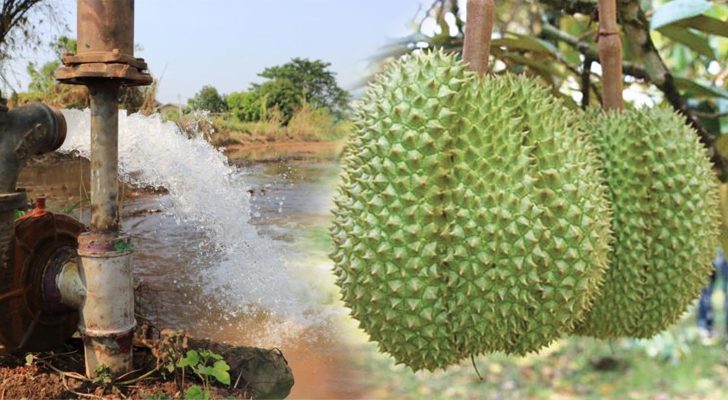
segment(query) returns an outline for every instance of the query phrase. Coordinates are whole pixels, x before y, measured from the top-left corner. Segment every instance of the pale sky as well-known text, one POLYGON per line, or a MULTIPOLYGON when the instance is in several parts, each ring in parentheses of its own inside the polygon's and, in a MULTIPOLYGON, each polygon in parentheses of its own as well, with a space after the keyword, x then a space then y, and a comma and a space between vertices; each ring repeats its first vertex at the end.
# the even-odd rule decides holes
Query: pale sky
MULTIPOLYGON (((430 0, 161 0, 135 0, 135 42, 144 49, 135 55, 145 58, 153 75, 161 80, 157 99, 163 102, 184 102, 207 83, 214 86, 223 93, 247 89, 265 67, 282 64, 294 57, 320 59, 331 63, 340 85, 351 90, 366 72, 368 58, 389 41, 410 33, 409 25, 422 3, 430 0)), ((74 0, 55 0, 61 10, 61 15, 69 27, 69 31, 50 30, 48 41, 59 32, 75 38, 76 24, 76 8, 74 0)), ((21 90, 26 89, 28 79, 25 73, 25 66, 28 60, 49 61, 52 57, 48 51, 23 55, 14 64, 21 90)))

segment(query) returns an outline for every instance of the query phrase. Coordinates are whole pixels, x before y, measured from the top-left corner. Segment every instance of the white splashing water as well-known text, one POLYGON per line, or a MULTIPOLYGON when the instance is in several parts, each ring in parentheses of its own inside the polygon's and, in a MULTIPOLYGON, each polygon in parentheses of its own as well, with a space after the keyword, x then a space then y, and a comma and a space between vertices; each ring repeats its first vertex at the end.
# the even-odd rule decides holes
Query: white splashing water
MULTIPOLYGON (((119 161, 122 176, 133 183, 167 189, 173 204, 171 212, 179 222, 195 226, 204 232, 220 257, 219 262, 206 270, 205 289, 213 294, 223 289, 228 302, 236 306, 230 309, 231 314, 262 310, 271 313, 274 318, 290 326, 291 322, 304 326, 321 321, 322 315, 317 311, 319 303, 313 285, 302 282, 299 276, 293 277, 281 256, 281 250, 277 243, 258 234, 254 225, 249 224, 250 214, 249 194, 242 177, 229 165, 225 156, 201 137, 188 139, 174 123, 163 122, 158 115, 148 117, 138 114, 127 115, 121 110, 119 117, 119 161)), ((85 157, 89 157, 90 137, 90 114, 88 110, 63 110, 68 126, 68 136, 60 152, 77 152, 85 157)))

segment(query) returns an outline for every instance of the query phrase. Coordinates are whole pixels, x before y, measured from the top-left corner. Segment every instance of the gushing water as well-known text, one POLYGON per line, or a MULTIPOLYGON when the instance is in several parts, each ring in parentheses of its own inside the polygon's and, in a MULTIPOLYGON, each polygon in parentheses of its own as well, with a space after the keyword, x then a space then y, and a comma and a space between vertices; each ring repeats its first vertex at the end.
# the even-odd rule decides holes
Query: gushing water
MULTIPOLYGON (((250 201, 245 178, 228 165, 227 158, 200 136, 189 139, 175 124, 163 122, 159 116, 126 115, 122 110, 119 116, 119 154, 120 170, 124 179, 143 186, 162 187, 167 190, 173 206, 166 211, 179 222, 196 227, 206 239, 199 244, 199 255, 193 265, 180 267, 198 269, 200 282, 206 292, 226 303, 224 308, 233 316, 240 313, 263 312, 278 321, 286 321, 289 330, 291 322, 302 327, 326 319, 321 312, 319 291, 314 289, 315 282, 301 280, 301 272, 291 271, 283 258, 280 244, 258 233, 255 226, 250 223, 250 201)), ((90 135, 90 111, 65 110, 64 115, 68 124, 68 136, 60 151, 68 153, 77 152, 85 157, 89 157, 90 135)))

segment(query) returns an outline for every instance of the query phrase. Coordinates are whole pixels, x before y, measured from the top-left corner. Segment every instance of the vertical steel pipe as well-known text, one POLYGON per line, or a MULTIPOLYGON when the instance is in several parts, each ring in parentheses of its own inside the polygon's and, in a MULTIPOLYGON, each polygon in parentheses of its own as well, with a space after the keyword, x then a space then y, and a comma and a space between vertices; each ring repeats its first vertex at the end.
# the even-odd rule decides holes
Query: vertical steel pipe
POLYGON ((134 0, 77 0, 78 45, 76 54, 68 54, 63 57, 63 66, 56 71, 56 78, 64 83, 88 85, 91 97, 91 231, 80 236, 78 252, 81 259, 79 274, 87 295, 80 306, 81 316, 78 328, 84 339, 86 354, 86 374, 92 378, 105 369, 116 377, 132 369, 132 335, 135 324, 131 256, 132 252, 131 239, 121 232, 118 195, 118 100, 120 88, 124 86, 150 84, 152 79, 147 72, 145 60, 134 57, 134 0))
POLYGON ((134 0, 78 0, 77 7, 77 30, 78 34, 77 43, 77 54, 81 55, 91 52, 111 52, 115 50, 119 53, 127 55, 133 55, 134 43, 134 0))
POLYGON ((118 192, 119 181, 118 170, 118 98, 120 85, 118 81, 108 79, 94 82, 89 87, 91 98, 91 221, 90 232, 79 237, 79 255, 81 259, 80 277, 86 290, 85 298, 80 308, 81 314, 79 329, 84 339, 87 376, 95 377, 105 369, 116 377, 132 369, 132 335, 135 324, 130 238, 120 232, 118 192))
POLYGON ((95 84, 89 87, 91 98, 91 209, 92 213, 90 231, 94 233, 118 232, 119 228, 118 191, 118 104, 119 84, 112 81, 95 84))

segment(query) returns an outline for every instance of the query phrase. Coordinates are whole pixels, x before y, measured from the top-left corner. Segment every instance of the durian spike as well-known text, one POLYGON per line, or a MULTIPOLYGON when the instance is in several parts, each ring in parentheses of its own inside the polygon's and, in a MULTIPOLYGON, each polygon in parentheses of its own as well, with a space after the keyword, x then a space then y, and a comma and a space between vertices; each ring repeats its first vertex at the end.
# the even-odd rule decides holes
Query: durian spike
POLYGON ((491 36, 494 24, 495 10, 495 0, 467 0, 467 19, 463 49, 463 60, 469 67, 474 72, 482 76, 486 75, 488 71, 488 62, 490 50, 491 36))
POLYGON ((616 109, 620 110, 623 109, 623 102, 622 93, 623 89, 622 72, 622 45, 617 26, 616 0, 599 0, 598 4, 599 10, 599 23, 598 52, 602 71, 604 92, 603 95, 603 107, 605 110, 616 109))

